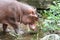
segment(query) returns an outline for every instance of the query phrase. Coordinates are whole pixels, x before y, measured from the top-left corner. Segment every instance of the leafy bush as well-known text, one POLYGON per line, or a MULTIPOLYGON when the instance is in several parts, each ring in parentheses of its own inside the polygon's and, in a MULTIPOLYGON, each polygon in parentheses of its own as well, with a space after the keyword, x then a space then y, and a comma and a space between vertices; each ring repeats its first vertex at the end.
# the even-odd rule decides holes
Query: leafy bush
POLYGON ((50 30, 60 30, 60 4, 59 1, 54 1, 53 3, 54 3, 55 5, 51 5, 49 6, 50 7, 50 10, 49 11, 44 10, 44 13, 42 15, 44 16, 42 16, 43 17, 42 19, 44 20, 42 21, 42 25, 41 24, 42 28, 41 28, 43 31, 50 31, 50 30), (43 25, 43 26, 42 25, 43 25))

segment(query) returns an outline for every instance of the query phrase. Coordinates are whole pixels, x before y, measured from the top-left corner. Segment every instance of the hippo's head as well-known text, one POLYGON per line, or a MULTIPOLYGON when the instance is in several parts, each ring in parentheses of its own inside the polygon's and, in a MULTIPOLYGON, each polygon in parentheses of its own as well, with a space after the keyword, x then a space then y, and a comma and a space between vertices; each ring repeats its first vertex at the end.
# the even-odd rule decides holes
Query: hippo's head
POLYGON ((38 22, 38 18, 37 14, 36 9, 32 8, 34 7, 30 8, 27 7, 23 12, 22 21, 23 24, 27 25, 28 24, 30 28, 31 29, 35 31, 37 30, 36 25, 37 20, 38 22))

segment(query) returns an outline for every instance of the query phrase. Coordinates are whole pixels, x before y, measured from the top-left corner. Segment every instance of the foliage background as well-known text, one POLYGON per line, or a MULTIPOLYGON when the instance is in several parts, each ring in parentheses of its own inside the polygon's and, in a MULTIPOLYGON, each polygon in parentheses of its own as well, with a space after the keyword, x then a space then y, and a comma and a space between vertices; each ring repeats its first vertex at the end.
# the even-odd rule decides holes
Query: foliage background
POLYGON ((43 36, 43 34, 47 32, 47 34, 56 33, 58 34, 60 33, 60 0, 18 0, 19 1, 25 2, 37 8, 37 11, 39 13, 39 17, 40 17, 39 19, 39 22, 37 23, 37 27, 38 27, 38 33, 36 35, 34 35, 34 38, 33 38, 34 40, 39 38, 40 37, 43 36), (34 38, 36 38, 34 39, 34 38), (41 16, 41 17, 40 16, 41 16), (59 32, 58 31, 59 31, 59 32), (49 32, 49 33, 48 33, 49 32))
MULTIPOLYGON (((19 34, 19 36, 13 33, 13 32, 7 35, 8 34, 4 35, 1 33, 0 34, 0 39, 5 40, 40 40, 41 37, 42 39, 42 37, 47 35, 48 34, 53 34, 51 33, 55 34, 59 34, 60 36, 60 0, 17 0, 23 2, 24 2, 35 7, 36 7, 38 13, 39 19, 39 21, 37 23, 37 29, 38 27, 37 33, 36 33, 32 31, 31 31, 30 35, 29 33, 25 35, 24 33, 24 36, 20 36, 19 34), (10 34, 11 34, 11 35, 10 36, 10 34)), ((22 28, 25 29, 26 28, 27 29, 26 25, 25 27, 22 28)), ((21 26, 20 23, 19 26, 21 26)), ((25 30, 24 29, 24 31, 25 31, 25 30)))

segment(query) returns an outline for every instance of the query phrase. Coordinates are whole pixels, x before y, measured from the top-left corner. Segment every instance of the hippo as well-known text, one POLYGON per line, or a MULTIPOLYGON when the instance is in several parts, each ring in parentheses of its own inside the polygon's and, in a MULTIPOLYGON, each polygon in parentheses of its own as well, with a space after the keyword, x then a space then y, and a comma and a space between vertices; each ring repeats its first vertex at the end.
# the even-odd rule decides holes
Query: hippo
POLYGON ((2 29, 3 27, 3 32, 6 33, 6 29, 9 23, 9 26, 10 24, 18 35, 19 31, 19 30, 17 22, 23 23, 23 24, 27 25, 28 24, 30 29, 34 30, 35 32, 36 28, 36 23, 38 20, 38 18, 36 8, 35 8, 32 6, 31 6, 28 4, 16 1, 17 0, 0 0, 0 23, 2 23, 3 24, 2 29))

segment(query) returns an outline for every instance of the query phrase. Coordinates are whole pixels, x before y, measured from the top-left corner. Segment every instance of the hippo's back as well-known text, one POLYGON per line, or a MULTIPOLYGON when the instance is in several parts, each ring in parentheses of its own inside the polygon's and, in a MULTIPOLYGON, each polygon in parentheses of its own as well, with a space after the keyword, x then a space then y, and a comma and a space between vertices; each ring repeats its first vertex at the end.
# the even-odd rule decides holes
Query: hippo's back
POLYGON ((12 9, 14 7, 14 3, 13 2, 15 2, 14 0, 0 0, 0 22, 2 22, 3 20, 5 20, 7 14, 9 16, 10 15, 11 16, 13 12, 12 9), (13 6, 12 6, 13 5, 13 6), (11 12, 11 13, 10 12, 11 12), (11 15, 10 14, 11 14, 11 15))

